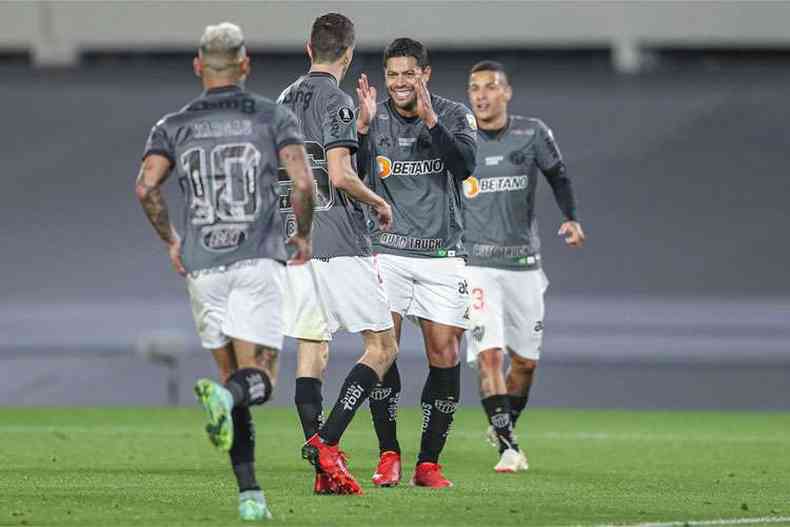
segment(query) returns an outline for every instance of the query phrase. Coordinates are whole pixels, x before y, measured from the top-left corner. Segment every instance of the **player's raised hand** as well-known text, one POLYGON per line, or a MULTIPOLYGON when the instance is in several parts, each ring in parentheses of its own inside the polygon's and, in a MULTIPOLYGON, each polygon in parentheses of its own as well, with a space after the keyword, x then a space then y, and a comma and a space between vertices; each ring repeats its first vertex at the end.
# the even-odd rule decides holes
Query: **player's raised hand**
POLYGON ((181 260, 181 242, 180 238, 171 227, 171 231, 173 232, 173 236, 172 240, 168 245, 168 251, 169 257, 174 268, 177 273, 182 276, 186 276, 187 272, 181 260))
POLYGON ((417 107, 416 109, 418 117, 424 122, 429 129, 434 127, 438 121, 438 117, 433 109, 430 94, 428 91, 426 83, 423 79, 420 78, 415 81, 415 89, 417 97, 417 107))
POLYGON ((288 265, 303 265, 311 259, 312 255, 312 245, 310 239, 298 234, 295 234, 288 239, 287 244, 293 245, 295 250, 292 256, 288 261, 288 265))
POLYGON ((563 237, 568 246, 577 248, 583 246, 585 239, 585 235, 580 224, 575 221, 567 221, 562 223, 558 232, 558 235, 563 237))
POLYGON ((374 211, 377 217, 379 227, 384 231, 388 231, 392 228, 393 217, 392 210, 389 204, 382 199, 380 202, 373 206, 374 211))
POLYGON ((375 116, 377 107, 376 97, 377 93, 376 88, 369 84, 367 76, 363 72, 358 81, 357 94, 359 107, 359 111, 357 117, 357 131, 361 134, 366 134, 370 124, 375 116))

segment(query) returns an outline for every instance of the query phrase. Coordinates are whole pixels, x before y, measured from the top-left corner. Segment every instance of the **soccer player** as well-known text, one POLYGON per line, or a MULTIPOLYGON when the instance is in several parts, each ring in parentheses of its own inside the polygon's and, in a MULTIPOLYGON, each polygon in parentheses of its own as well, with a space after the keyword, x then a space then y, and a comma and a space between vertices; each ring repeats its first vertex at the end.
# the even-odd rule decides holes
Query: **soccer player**
POLYGON ((159 237, 165 242, 172 263, 178 273, 185 277, 197 328, 203 346, 212 352, 224 386, 204 378, 195 385, 196 394, 208 413, 207 431, 211 442, 229 454, 240 492, 239 509, 241 520, 257 520, 272 517, 255 475, 255 438, 250 406, 263 404, 270 398, 277 371, 277 355, 282 343, 281 314, 286 253, 279 210, 277 168, 280 163, 292 183, 291 203, 296 217, 296 231, 290 241, 295 249, 291 264, 302 264, 311 257, 310 231, 314 204, 312 177, 297 120, 287 108, 243 89, 242 84, 251 70, 240 27, 227 23, 206 27, 194 65, 195 74, 201 78, 204 92, 178 112, 166 115, 151 129, 136 185, 136 194, 159 237), (187 200, 181 233, 171 226, 168 209, 159 187, 174 172, 187 200))
POLYGON ((471 324, 467 339, 467 360, 478 368, 482 403, 490 424, 489 436, 499 448, 500 458, 494 469, 498 472, 512 472, 528 470, 527 458, 519 448, 513 429, 526 403, 541 351, 544 310, 544 295, 548 282, 541 267, 540 247, 534 210, 538 173, 542 173, 552 188, 556 201, 564 216, 559 232, 569 247, 581 247, 586 238, 577 217, 574 192, 561 155, 551 131, 541 120, 508 114, 512 91, 505 68, 498 62, 484 61, 471 68, 468 84, 469 99, 479 127, 479 145, 475 174, 464 182, 464 221, 469 258, 466 271, 472 298, 471 324), (505 350, 512 360, 506 377, 502 371, 505 350))
MULTIPOLYGON (((353 57, 355 33, 353 23, 342 14, 329 13, 314 20, 307 49, 311 62, 310 71, 283 91, 279 100, 294 111, 303 131, 317 189, 313 259, 303 266, 287 268, 288 292, 285 313, 286 335, 298 339, 298 348, 295 401, 306 439, 303 455, 316 466, 315 493, 361 494, 360 486, 348 470, 337 444, 358 408, 391 365, 397 352, 388 303, 373 257, 361 202, 371 206, 383 229, 388 229, 393 217, 390 206, 364 184, 353 167, 352 157, 358 149, 356 126, 352 99, 337 86, 346 73, 353 57), (321 386, 332 334, 341 329, 362 334, 365 352, 347 376, 334 407, 321 427, 322 399, 321 386)), ((288 194, 289 181, 285 180, 281 204, 284 215, 292 212, 288 194)))
MULTIPOLYGON (((432 74, 428 53, 423 43, 407 38, 397 38, 384 51, 384 73, 389 99, 376 105, 376 94, 364 75, 359 81, 358 92, 361 105, 356 125, 365 145, 360 149, 360 166, 366 165, 370 187, 393 207, 393 228, 388 232, 380 222, 373 227, 374 249, 377 253, 385 289, 390 300, 396 335, 399 340, 403 316, 409 317, 420 326, 425 342, 429 371, 421 397, 423 420, 421 443, 412 485, 438 488, 452 486, 438 463, 458 402, 460 387, 459 349, 468 314, 468 292, 464 275, 460 184, 473 172, 476 147, 476 126, 473 114, 464 105, 429 93, 427 85, 432 74)), ((400 450, 396 435, 396 419, 401 380, 395 363, 371 396, 370 407, 382 454, 373 481, 378 486, 398 485, 401 477, 400 450)))

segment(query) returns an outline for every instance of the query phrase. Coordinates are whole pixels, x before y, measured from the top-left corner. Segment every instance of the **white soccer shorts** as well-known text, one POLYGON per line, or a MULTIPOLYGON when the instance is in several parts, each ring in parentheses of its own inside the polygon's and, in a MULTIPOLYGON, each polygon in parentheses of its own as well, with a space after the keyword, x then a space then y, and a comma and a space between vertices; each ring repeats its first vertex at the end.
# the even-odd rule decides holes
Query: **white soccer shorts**
POLYGON ((198 333, 203 347, 211 350, 223 347, 233 338, 280 350, 283 342, 282 319, 283 287, 285 267, 282 263, 271 259, 243 260, 229 266, 191 273, 186 280, 198 333))
POLYGON ((462 258, 430 258, 408 257, 380 253, 377 257, 386 292, 393 311, 414 320, 420 318, 451 326, 467 329, 468 325, 469 309, 469 297, 466 279, 464 273, 465 263, 462 258))
POLYGON ((325 260, 313 259, 303 265, 286 267, 286 289, 284 307, 284 334, 289 337, 317 341, 330 341, 334 333, 340 330, 356 333, 367 330, 382 331, 393 327, 389 304, 373 257, 336 257, 325 260))
POLYGON ((508 348, 521 357, 533 360, 539 360, 542 346, 544 311, 544 295, 549 283, 542 269, 525 271, 519 270, 514 271, 474 266, 467 266, 466 271, 471 297, 470 328, 467 332, 467 361, 473 365, 477 363, 477 356, 482 351, 494 348, 504 349, 508 348))

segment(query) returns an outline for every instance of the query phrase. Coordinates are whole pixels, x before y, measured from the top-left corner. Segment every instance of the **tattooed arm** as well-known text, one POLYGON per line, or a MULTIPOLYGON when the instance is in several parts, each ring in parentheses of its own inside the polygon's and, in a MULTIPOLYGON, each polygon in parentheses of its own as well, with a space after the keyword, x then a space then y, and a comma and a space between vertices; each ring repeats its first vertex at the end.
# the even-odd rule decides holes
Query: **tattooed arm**
POLYGON ((168 253, 175 270, 183 276, 187 273, 181 261, 180 251, 181 247, 180 240, 170 222, 166 203, 161 193, 160 187, 170 173, 171 164, 169 159, 161 155, 151 154, 144 159, 137 177, 135 191, 138 198, 148 219, 161 239, 168 245, 168 253))
POLYGON ((314 184, 312 172, 309 166, 306 152, 303 144, 289 144, 280 149, 279 154, 281 164, 285 169, 292 182, 291 204, 297 221, 297 232, 290 238, 289 243, 295 245, 296 251, 289 263, 294 264, 302 264, 308 261, 312 255, 312 250, 310 237, 312 226, 314 203, 314 184))

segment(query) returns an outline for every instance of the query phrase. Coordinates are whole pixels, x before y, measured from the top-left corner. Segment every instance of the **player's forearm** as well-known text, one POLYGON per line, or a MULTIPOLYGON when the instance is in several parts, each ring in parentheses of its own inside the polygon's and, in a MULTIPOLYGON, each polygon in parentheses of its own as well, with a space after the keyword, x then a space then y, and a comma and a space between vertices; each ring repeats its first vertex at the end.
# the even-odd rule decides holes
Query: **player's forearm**
POLYGON ((567 220, 572 221, 578 221, 577 209, 577 204, 571 180, 567 175, 565 164, 561 162, 551 169, 543 173, 552 188, 553 193, 558 206, 567 220))
POLYGON ((457 181, 462 181, 469 177, 473 173, 475 166, 475 159, 477 147, 476 143, 465 140, 454 136, 439 122, 430 131, 431 137, 434 145, 439 151, 445 164, 457 181))
POLYGON ((314 200, 312 189, 306 190, 303 188, 295 186, 292 191, 292 206, 297 222, 297 234, 304 238, 309 238, 311 231, 313 218, 314 200))
POLYGON ((138 198, 149 221, 152 225, 159 236, 165 243, 170 244, 175 241, 172 228, 170 223, 168 209, 159 187, 147 185, 144 181, 138 181, 136 188, 136 193, 138 198))
POLYGON ((365 184, 349 166, 338 176, 332 177, 332 182, 335 187, 344 191, 356 200, 372 206, 381 205, 384 200, 376 194, 369 188, 365 184))

